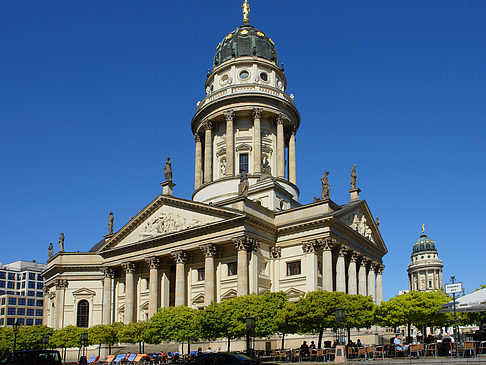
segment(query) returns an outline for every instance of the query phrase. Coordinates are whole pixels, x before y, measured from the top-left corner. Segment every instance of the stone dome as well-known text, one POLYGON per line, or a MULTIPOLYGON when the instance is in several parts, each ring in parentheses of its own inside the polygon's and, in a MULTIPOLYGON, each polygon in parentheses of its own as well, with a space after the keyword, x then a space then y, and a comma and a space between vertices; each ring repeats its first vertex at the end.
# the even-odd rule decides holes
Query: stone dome
POLYGON ((278 66, 278 55, 273 41, 263 32, 250 25, 242 25, 227 35, 220 43, 217 48, 213 63, 213 69, 222 63, 233 58, 244 57, 249 57, 256 56, 270 61, 274 63, 278 66))
POLYGON ((435 242, 428 237, 425 233, 422 233, 418 240, 414 243, 413 248, 413 253, 421 252, 426 251, 437 251, 436 247, 435 246, 435 242))

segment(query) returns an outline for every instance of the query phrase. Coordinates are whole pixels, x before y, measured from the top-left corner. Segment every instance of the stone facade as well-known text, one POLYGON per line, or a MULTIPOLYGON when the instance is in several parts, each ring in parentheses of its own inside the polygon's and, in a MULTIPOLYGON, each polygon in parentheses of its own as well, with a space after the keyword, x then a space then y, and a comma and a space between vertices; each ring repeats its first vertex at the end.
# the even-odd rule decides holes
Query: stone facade
MULTIPOLYGON (((199 103, 191 124, 195 142, 195 190, 191 201, 173 195, 172 189, 158 196, 120 229, 106 236, 87 253, 60 252, 49 259, 45 275, 47 288, 45 295, 48 325, 58 328, 81 323, 87 326, 118 321, 126 323, 148 319, 161 307, 184 305, 198 308, 236 296, 269 291, 285 291, 293 301, 313 290, 340 291, 355 294, 371 295, 377 304, 382 301, 382 257, 388 252, 366 201, 359 199, 359 189, 352 189, 350 202, 340 205, 329 199, 317 199, 311 204, 300 204, 296 177, 296 136, 300 123, 300 117, 292 97, 284 93, 287 83, 284 72, 271 57, 256 56, 234 57, 216 65, 205 82, 206 98, 199 103), (241 173, 247 174, 248 187, 243 195, 238 193, 241 173)), ((246 24, 232 32, 230 38, 241 37, 235 45, 243 47, 248 33, 274 44, 266 35, 246 24)), ((262 46, 263 55, 269 49, 262 46)))

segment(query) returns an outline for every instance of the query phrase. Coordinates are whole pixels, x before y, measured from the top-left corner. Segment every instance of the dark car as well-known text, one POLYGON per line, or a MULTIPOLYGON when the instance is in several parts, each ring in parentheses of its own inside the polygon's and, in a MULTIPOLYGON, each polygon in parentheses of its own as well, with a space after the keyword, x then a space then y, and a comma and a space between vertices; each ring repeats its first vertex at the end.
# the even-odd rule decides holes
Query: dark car
POLYGON ((203 353, 188 360, 183 364, 192 365, 224 365, 228 364, 241 365, 256 365, 261 363, 243 354, 233 353, 203 353))
POLYGON ((8 353, 5 358, 1 360, 0 364, 3 365, 62 365, 61 358, 59 351, 55 350, 27 350, 25 351, 17 351, 8 353))

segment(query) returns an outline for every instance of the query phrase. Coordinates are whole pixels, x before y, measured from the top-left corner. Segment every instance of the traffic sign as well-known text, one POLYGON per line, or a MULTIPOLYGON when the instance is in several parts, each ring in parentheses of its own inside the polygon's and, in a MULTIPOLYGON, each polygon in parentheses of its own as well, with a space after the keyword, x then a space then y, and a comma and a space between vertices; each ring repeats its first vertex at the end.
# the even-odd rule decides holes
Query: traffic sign
POLYGON ((462 293, 463 289, 462 288, 462 283, 455 283, 453 284, 446 284, 445 289, 445 291, 447 294, 462 293))

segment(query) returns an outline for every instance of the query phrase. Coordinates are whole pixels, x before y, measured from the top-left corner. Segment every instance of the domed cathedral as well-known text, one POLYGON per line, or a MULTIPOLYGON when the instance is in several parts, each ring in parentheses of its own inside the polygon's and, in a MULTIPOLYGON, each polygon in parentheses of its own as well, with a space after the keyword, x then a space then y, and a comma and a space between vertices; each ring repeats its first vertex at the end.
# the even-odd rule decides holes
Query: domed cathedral
POLYGON ((69 235, 63 236, 61 251, 50 255, 46 272, 45 309, 45 324, 58 328, 68 325, 90 326, 121 321, 127 323, 148 319, 161 307, 184 305, 199 308, 237 296, 255 293, 285 291, 293 301, 310 291, 321 290, 370 295, 378 304, 383 298, 382 284, 383 256, 388 252, 378 226, 366 202, 358 196, 356 165, 350 171, 350 201, 340 205, 331 199, 328 171, 316 185, 321 187, 318 198, 307 204, 300 203, 296 176, 295 137, 300 125, 300 117, 292 97, 286 94, 287 82, 283 68, 279 67, 276 46, 265 32, 250 25, 248 18, 249 6, 245 0, 243 24, 225 36, 217 48, 212 71, 208 73, 205 83, 206 96, 198 105, 191 123, 195 141, 195 190, 190 200, 179 197, 174 193, 177 176, 172 174, 172 165, 169 158, 164 168, 165 180, 162 184, 162 193, 119 229, 114 229, 115 216, 110 213, 107 234, 87 252, 69 251, 69 235))
POLYGON ((423 224, 422 229, 422 234, 414 244, 411 256, 411 262, 408 267, 409 286, 409 290, 421 291, 443 290, 442 268, 443 266, 441 261, 438 257, 438 252, 435 246, 435 242, 425 234, 425 228, 423 224))

